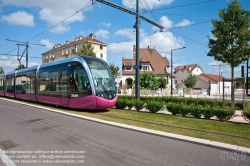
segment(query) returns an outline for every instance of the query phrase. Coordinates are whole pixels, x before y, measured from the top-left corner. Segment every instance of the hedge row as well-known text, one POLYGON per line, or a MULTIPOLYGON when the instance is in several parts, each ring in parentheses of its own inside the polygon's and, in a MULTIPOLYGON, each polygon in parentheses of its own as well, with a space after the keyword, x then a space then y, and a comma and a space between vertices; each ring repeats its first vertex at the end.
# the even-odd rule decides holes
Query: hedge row
POLYGON ((119 98, 116 104, 116 108, 119 109, 123 109, 127 108, 130 109, 133 107, 138 111, 144 108, 148 109, 151 113, 156 113, 166 107, 168 111, 172 113, 173 115, 190 116, 197 118, 201 118, 202 116, 206 119, 209 119, 215 116, 218 119, 222 121, 230 120, 236 111, 232 108, 228 107, 221 108, 223 107, 213 107, 208 105, 204 106, 200 105, 197 105, 193 103, 191 104, 171 102, 165 103, 161 101, 155 101, 153 100, 146 103, 145 102, 141 100, 139 101, 135 100, 121 99, 119 98))
MULTIPOLYGON (((191 104, 205 106, 216 107, 231 107, 231 101, 229 100, 224 100, 224 106, 223 105, 223 100, 221 99, 217 99, 199 98, 193 98, 175 97, 169 97, 165 96, 161 97, 149 97, 141 96, 139 100, 145 102, 143 103, 148 103, 152 101, 156 101, 164 103, 176 103, 180 104, 182 103, 186 105, 190 105, 191 104)), ((235 103, 235 109, 239 109, 242 110, 243 108, 243 101, 239 100, 238 99, 235 103)), ((126 99, 131 101, 135 99, 135 97, 133 96, 119 96, 118 99, 126 99)), ((248 107, 250 103, 246 102, 245 102, 245 107, 248 107)))
POLYGON ((245 118, 246 119, 250 122, 250 107, 246 107, 245 110, 244 112, 243 110, 243 115, 245 118))

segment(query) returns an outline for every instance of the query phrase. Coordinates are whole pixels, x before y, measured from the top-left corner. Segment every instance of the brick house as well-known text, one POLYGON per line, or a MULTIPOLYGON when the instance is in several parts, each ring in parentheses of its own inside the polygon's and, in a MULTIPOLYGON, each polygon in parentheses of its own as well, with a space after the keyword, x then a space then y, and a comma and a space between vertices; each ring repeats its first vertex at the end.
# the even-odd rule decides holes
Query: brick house
MULTIPOLYGON (((141 67, 140 74, 141 74, 145 71, 149 71, 154 73, 157 77, 161 77, 161 76, 165 79, 168 84, 170 75, 169 66, 170 68, 169 62, 167 58, 162 56, 157 52, 155 48, 151 48, 147 47, 149 48, 140 48, 140 61, 141 67)), ((122 83, 123 87, 124 85, 128 88, 132 88, 134 83, 135 79, 136 70, 132 67, 136 64, 136 48, 134 44, 133 49, 133 59, 126 59, 122 58, 122 83)))

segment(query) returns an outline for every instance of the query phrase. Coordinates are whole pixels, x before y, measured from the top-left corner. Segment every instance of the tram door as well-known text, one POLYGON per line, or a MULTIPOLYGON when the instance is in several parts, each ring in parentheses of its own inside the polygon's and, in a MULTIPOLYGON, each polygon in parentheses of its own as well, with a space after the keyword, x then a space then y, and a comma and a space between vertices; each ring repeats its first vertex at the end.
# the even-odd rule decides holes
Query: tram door
POLYGON ((61 69, 60 70, 59 84, 59 88, 61 96, 61 104, 65 106, 69 106, 69 92, 68 77, 68 67, 66 67, 61 69))

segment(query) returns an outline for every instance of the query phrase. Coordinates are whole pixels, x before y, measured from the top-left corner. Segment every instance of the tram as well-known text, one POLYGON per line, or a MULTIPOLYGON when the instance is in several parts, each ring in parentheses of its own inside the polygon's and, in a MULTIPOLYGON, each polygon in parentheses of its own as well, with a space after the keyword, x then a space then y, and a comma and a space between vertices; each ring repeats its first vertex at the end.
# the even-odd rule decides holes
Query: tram
POLYGON ((116 104, 117 98, 116 90, 113 76, 107 63, 101 59, 90 56, 74 56, 74 57, 61 60, 15 71, 9 72, 5 74, 0 74, 0 96, 3 96, 37 102, 77 109, 96 110, 112 108, 116 104))

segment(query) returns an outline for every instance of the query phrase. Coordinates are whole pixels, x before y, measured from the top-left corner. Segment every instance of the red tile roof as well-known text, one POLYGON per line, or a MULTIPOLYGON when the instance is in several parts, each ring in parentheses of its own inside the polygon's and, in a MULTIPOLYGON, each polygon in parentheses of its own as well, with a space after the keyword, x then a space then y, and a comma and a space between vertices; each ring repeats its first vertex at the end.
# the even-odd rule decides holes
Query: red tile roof
POLYGON ((222 77, 218 75, 212 74, 203 74, 205 73, 195 76, 207 82, 210 80, 211 83, 213 84, 217 84, 218 82, 222 82, 223 81, 223 77, 225 81, 227 79, 224 77, 222 75, 222 77))
MULTIPOLYGON (((140 48, 140 61, 142 65, 145 64, 146 64, 150 65, 153 71, 151 71, 157 75, 163 75, 161 76, 171 75, 166 70, 167 67, 169 67, 169 62, 166 57, 162 57, 154 48, 140 48)), ((122 59, 122 75, 128 75, 135 74, 135 71, 137 71, 133 69, 133 65, 135 65, 135 56, 136 58, 135 51, 135 46, 134 48, 133 59, 122 59), (132 64, 132 71, 127 71, 125 70, 125 66, 131 66, 132 64)), ((139 73, 143 73, 142 69, 139 73)))
POLYGON ((191 64, 187 65, 179 66, 175 67, 175 71, 180 70, 189 70, 189 71, 191 74, 193 70, 197 67, 199 67, 202 71, 202 68, 197 64, 191 64))

